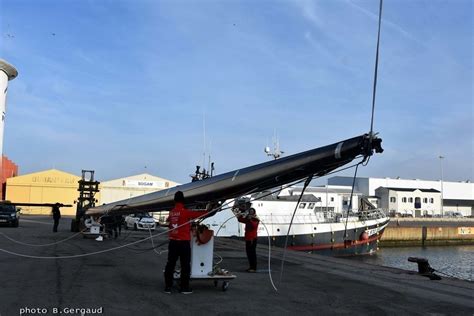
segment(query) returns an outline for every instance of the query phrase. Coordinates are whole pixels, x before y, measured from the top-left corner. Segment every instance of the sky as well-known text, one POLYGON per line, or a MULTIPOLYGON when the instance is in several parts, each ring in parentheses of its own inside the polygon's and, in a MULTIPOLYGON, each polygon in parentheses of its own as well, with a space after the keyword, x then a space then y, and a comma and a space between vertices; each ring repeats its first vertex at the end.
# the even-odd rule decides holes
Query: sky
MULTIPOLYGON (((94 170, 100 182, 145 172, 181 183, 189 182, 196 165, 207 165, 210 156, 217 174, 268 161, 263 147, 272 145, 276 134, 284 156, 327 145, 369 132, 370 126, 379 1, 322 0, 318 1, 245 1, 59 0, 0 0, 0 57, 16 67, 20 75, 9 83, 5 127, 4 154, 17 163, 21 175, 53 168, 79 175, 82 169, 94 170)), ((442 176, 445 181, 474 181, 473 30, 473 5, 471 0, 385 0, 383 9, 374 129, 382 139, 385 151, 372 157, 368 165, 358 170, 358 176, 437 180, 442 176)), ((353 175, 353 169, 336 175, 353 175)))

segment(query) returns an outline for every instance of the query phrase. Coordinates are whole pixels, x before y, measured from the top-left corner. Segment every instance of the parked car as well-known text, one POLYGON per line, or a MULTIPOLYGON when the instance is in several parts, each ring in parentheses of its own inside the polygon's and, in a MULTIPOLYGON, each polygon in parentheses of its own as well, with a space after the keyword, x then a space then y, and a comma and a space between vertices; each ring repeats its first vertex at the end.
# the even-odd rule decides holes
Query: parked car
POLYGON ((4 224, 9 225, 13 227, 19 227, 20 210, 15 207, 17 206, 7 203, 0 203, 0 224, 4 224))
POLYGON ((459 218, 463 217, 463 214, 461 212, 451 211, 446 211, 444 214, 445 217, 454 217, 459 218))
POLYGON ((162 211, 158 212, 155 212, 153 213, 153 217, 157 225, 166 226, 167 226, 168 223, 166 221, 169 215, 169 212, 167 211, 162 211))
POLYGON ((135 230, 155 230, 156 226, 155 221, 152 216, 147 213, 139 213, 137 214, 131 214, 125 217, 125 229, 133 228, 135 230))

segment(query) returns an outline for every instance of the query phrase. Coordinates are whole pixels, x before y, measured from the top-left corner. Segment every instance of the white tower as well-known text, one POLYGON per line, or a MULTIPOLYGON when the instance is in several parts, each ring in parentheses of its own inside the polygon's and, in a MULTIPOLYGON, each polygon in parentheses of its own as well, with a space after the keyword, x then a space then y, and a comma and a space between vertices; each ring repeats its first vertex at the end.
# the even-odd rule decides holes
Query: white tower
MULTIPOLYGON (((18 74, 17 70, 11 65, 2 59, 0 59, 0 112, 1 116, 0 129, 0 168, 2 168, 3 156, 3 149, 4 129, 4 125, 6 110, 6 98, 8 86, 8 81, 13 80, 18 74)), ((0 169, 0 172, 4 170, 0 169)))

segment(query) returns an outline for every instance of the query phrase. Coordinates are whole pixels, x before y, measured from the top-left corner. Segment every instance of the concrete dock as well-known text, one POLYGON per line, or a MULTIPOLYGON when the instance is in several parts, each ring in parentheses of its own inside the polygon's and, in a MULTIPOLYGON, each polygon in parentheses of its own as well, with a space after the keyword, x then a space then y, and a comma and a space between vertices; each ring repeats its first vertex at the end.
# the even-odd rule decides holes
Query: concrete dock
POLYGON ((392 218, 389 223, 381 239, 380 246, 410 246, 433 245, 470 245, 474 244, 474 218, 392 218))
POLYGON ((216 239, 215 255, 222 257, 221 267, 234 273, 237 277, 225 292, 208 280, 192 281, 194 293, 190 295, 179 294, 175 287, 172 294, 164 294, 163 269, 165 265, 167 252, 159 253, 167 248, 165 234, 155 237, 154 245, 164 244, 153 252, 150 240, 133 245, 125 245, 149 236, 149 232, 122 231, 121 237, 98 242, 69 232, 69 220, 62 218, 58 233, 52 234, 52 219, 47 217, 22 216, 19 228, 0 227, 0 265, 2 280, 0 290, 0 315, 52 315, 56 312, 71 315, 99 311, 104 315, 237 315, 333 315, 337 314, 358 315, 474 315, 474 283, 460 280, 447 278, 437 281, 407 271, 347 260, 297 252, 287 252, 283 272, 280 280, 282 249, 272 249, 271 268, 273 278, 277 291, 272 286, 268 271, 268 247, 258 245, 259 272, 254 274, 243 272, 247 267, 244 242, 238 240, 216 239), (78 257, 57 259, 51 257, 65 257, 104 251, 115 247, 123 247, 113 251, 78 257), (24 244, 44 245, 57 242, 73 236, 68 240, 48 246, 39 247, 24 244), (45 259, 21 257, 11 253, 41 257, 45 259))

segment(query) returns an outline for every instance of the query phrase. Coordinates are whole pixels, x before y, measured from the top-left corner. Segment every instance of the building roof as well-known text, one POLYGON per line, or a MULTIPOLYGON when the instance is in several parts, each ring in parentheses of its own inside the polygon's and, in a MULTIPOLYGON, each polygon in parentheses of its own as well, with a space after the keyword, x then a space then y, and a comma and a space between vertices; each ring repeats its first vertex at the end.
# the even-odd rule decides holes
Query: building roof
MULTIPOLYGON (((443 198, 447 199, 474 200, 474 183, 467 181, 454 182, 446 181, 441 181, 405 179, 379 178, 361 178, 357 177, 356 180, 355 189, 362 192, 366 195, 375 195, 375 190, 379 187, 393 188, 430 189, 435 189, 441 191, 442 186, 443 198)), ((334 184, 352 186, 353 177, 334 177, 328 179, 328 184, 334 184)))
POLYGON ((125 177, 119 178, 103 181, 101 182, 104 184, 112 183, 113 182, 118 181, 120 182, 124 180, 147 180, 162 181, 166 181, 175 183, 177 183, 171 180, 156 176, 146 173, 140 173, 142 174, 133 175, 125 177))
MULTIPOLYGON (((307 187, 304 192, 309 192, 328 193, 349 194, 350 194, 352 191, 353 195, 362 195, 362 193, 355 190, 353 192, 351 187, 343 186, 333 186, 331 185, 327 187, 325 186, 307 187)), ((294 192, 300 192, 304 188, 301 186, 293 186, 288 189, 294 192)))
POLYGON ((17 77, 18 73, 14 66, 2 59, 0 59, 0 71, 2 71, 7 75, 8 79, 8 80, 12 80, 17 77))
POLYGON ((44 186, 56 186, 58 185, 63 186, 78 187, 78 182, 81 178, 78 176, 70 173, 55 169, 50 169, 28 174, 21 175, 7 179, 7 186, 14 185, 44 186))
POLYGON ((411 188, 403 188, 385 187, 381 187, 379 188, 384 188, 388 190, 395 191, 412 192, 418 190, 422 192, 439 193, 441 192, 435 189, 429 189, 411 188))
POLYGON ((456 199, 443 199, 443 202, 445 206, 469 206, 474 207, 474 200, 456 199))
MULTIPOLYGON (((389 177, 356 177, 357 180, 361 179, 368 180, 387 180, 408 181, 430 182, 440 182, 440 180, 418 179, 417 178, 413 179, 403 178, 397 177, 393 178, 389 177)), ((328 182, 343 181, 350 181, 351 184, 354 178, 351 176, 335 176, 328 179, 328 182)), ((448 184, 472 184, 471 180, 468 179, 466 180, 455 181, 443 180, 443 183, 448 184)))

